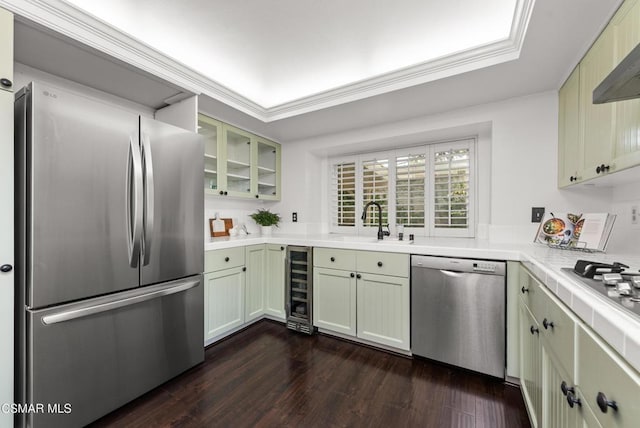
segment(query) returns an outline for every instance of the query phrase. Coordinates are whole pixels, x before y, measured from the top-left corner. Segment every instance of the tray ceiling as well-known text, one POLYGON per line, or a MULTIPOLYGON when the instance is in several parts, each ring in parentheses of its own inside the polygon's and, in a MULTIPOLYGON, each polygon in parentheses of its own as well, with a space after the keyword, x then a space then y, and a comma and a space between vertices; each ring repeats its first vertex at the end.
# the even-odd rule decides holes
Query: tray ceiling
MULTIPOLYGON (((51 10, 69 21, 62 26, 73 34, 70 24, 100 28, 100 35, 94 32, 90 39, 97 48, 111 34, 117 34, 121 44, 153 47, 156 66, 170 76, 174 69, 184 67, 190 80, 191 87, 265 121, 280 119, 408 87, 518 58, 534 0, 458 0, 449 2, 417 0, 394 2, 387 0, 270 0, 238 1, 184 0, 180 2, 164 0, 111 0, 107 3, 88 0, 66 0, 67 7, 51 10), (163 56, 172 70, 163 70, 163 56)), ((119 59, 126 59, 132 52, 124 52, 119 59)))

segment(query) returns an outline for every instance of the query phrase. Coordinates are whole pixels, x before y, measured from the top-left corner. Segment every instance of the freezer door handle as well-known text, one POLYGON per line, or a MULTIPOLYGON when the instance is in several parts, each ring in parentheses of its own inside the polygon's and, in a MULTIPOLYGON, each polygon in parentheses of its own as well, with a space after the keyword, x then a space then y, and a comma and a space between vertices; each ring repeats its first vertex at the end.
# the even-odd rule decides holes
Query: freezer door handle
POLYGON ((50 325, 85 317, 140 303, 146 301, 165 296, 185 291, 200 285, 200 280, 189 280, 168 288, 164 288, 140 295, 135 295, 130 297, 120 298, 96 304, 91 306, 63 311, 43 316, 42 319, 43 324, 50 325))
POLYGON ((144 196, 142 244, 143 265, 148 265, 150 260, 154 220, 154 191, 153 168, 152 157, 149 137, 141 133, 143 166, 144 175, 143 179, 144 183, 144 196))
POLYGON ((143 189, 142 166, 140 149, 135 137, 130 135, 129 143, 127 185, 126 200, 127 215, 128 247, 129 265, 134 268, 138 266, 140 251, 140 245, 142 230, 142 216, 140 211, 142 206, 143 198, 143 189))

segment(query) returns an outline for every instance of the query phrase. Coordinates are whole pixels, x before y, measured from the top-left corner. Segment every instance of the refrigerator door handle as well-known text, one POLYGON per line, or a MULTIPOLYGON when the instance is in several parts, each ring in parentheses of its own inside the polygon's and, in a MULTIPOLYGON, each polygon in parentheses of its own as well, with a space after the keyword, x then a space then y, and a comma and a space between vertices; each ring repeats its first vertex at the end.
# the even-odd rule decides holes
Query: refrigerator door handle
POLYGON ((185 291, 200 285, 200 280, 196 279, 183 282, 167 288, 163 288, 146 293, 122 298, 121 297, 115 298, 89 306, 59 312, 43 316, 42 323, 46 325, 50 325, 85 317, 140 303, 146 301, 165 296, 185 291))
POLYGON ((143 220, 143 230, 142 234, 143 238, 142 245, 143 265, 148 265, 150 260, 154 220, 154 190, 153 167, 152 156, 149 138, 146 134, 141 134, 144 179, 144 197, 143 220))
POLYGON ((134 136, 130 136, 129 143, 127 184, 126 205, 127 215, 128 247, 129 265, 134 268, 138 266, 140 251, 140 244, 142 232, 142 216, 140 211, 142 206, 143 198, 143 184, 141 154, 139 146, 134 136))

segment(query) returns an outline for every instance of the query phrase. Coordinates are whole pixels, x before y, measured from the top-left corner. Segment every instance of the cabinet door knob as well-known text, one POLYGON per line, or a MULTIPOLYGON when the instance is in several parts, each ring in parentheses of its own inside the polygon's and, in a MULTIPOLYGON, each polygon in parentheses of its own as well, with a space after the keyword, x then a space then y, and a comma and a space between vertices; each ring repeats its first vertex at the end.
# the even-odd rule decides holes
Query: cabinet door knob
POLYGON ((330 260, 331 262, 335 262, 335 257, 331 257, 330 260))
POLYGON ((244 272, 248 269, 245 267, 243 267, 242 270, 244 272))
POLYGON ((219 193, 220 195, 224 195, 224 191, 220 190, 219 193))
POLYGON ((257 198, 259 198, 259 195, 257 194, 254 196, 257 198))
POLYGON ((570 407, 573 408, 575 404, 576 405, 581 406, 581 400, 575 396, 573 392, 568 392, 566 396, 567 401, 570 407))
POLYGON ((359 274, 357 274, 356 277, 357 279, 361 279, 361 275, 359 274))
POLYGON ((10 272, 13 268, 13 266, 9 264, 2 264, 4 265, 0 266, 0 271, 4 273, 6 273, 10 272))
POLYGON ((575 388, 573 387, 569 387, 567 383, 564 381, 563 380, 560 387, 563 394, 563 395, 567 396, 568 393, 573 393, 575 392, 575 388))
POLYGON ((530 291, 529 290, 529 289, 524 287, 524 285, 521 289, 522 294, 524 294, 530 291))
POLYGON ((224 261, 227 262, 229 262, 230 258, 229 257, 225 257, 224 261))
POLYGON ((350 277, 353 278, 355 277, 355 274, 354 273, 350 273, 350 277))
POLYGON ((0 83, 3 87, 7 87, 8 88, 12 86, 12 81, 6 78, 2 78, 0 79, 0 83))
POLYGON ((224 195, 228 195, 228 192, 226 191, 224 191, 224 195))
POLYGON ((600 392, 599 391, 596 398, 597 404, 598 406, 603 413, 607 413, 609 407, 610 407, 615 411, 619 410, 616 401, 609 401, 604 393, 600 392))
POLYGON ((530 331, 532 335, 535 334, 539 334, 539 329, 534 327, 533 325, 531 326, 530 327, 530 331))
POLYGON ((281 246, 280 249, 282 251, 286 248, 283 246, 281 246))
POLYGON ((377 264, 378 267, 382 267, 383 265, 384 264, 380 261, 378 261, 377 264))
POLYGON ((543 321, 543 325, 545 329, 545 330, 549 328, 553 329, 554 327, 554 323, 552 321, 548 321, 547 318, 544 318, 543 321))

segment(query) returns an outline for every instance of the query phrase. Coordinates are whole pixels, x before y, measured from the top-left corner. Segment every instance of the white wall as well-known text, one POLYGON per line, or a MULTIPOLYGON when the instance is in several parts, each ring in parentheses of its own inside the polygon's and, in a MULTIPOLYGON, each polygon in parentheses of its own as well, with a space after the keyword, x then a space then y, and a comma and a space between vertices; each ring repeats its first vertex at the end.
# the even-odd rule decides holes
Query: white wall
POLYGON ((406 146, 479 134, 479 237, 487 237, 496 242, 531 242, 538 225, 530 223, 530 211, 532 206, 542 206, 550 210, 565 211, 598 212, 610 210, 613 202, 610 189, 584 188, 565 190, 557 190, 557 92, 551 91, 489 104, 481 105, 455 111, 336 134, 283 144, 283 200, 275 206, 288 220, 292 211, 298 212, 300 221, 313 230, 325 228, 328 221, 327 196, 327 156, 406 146))

